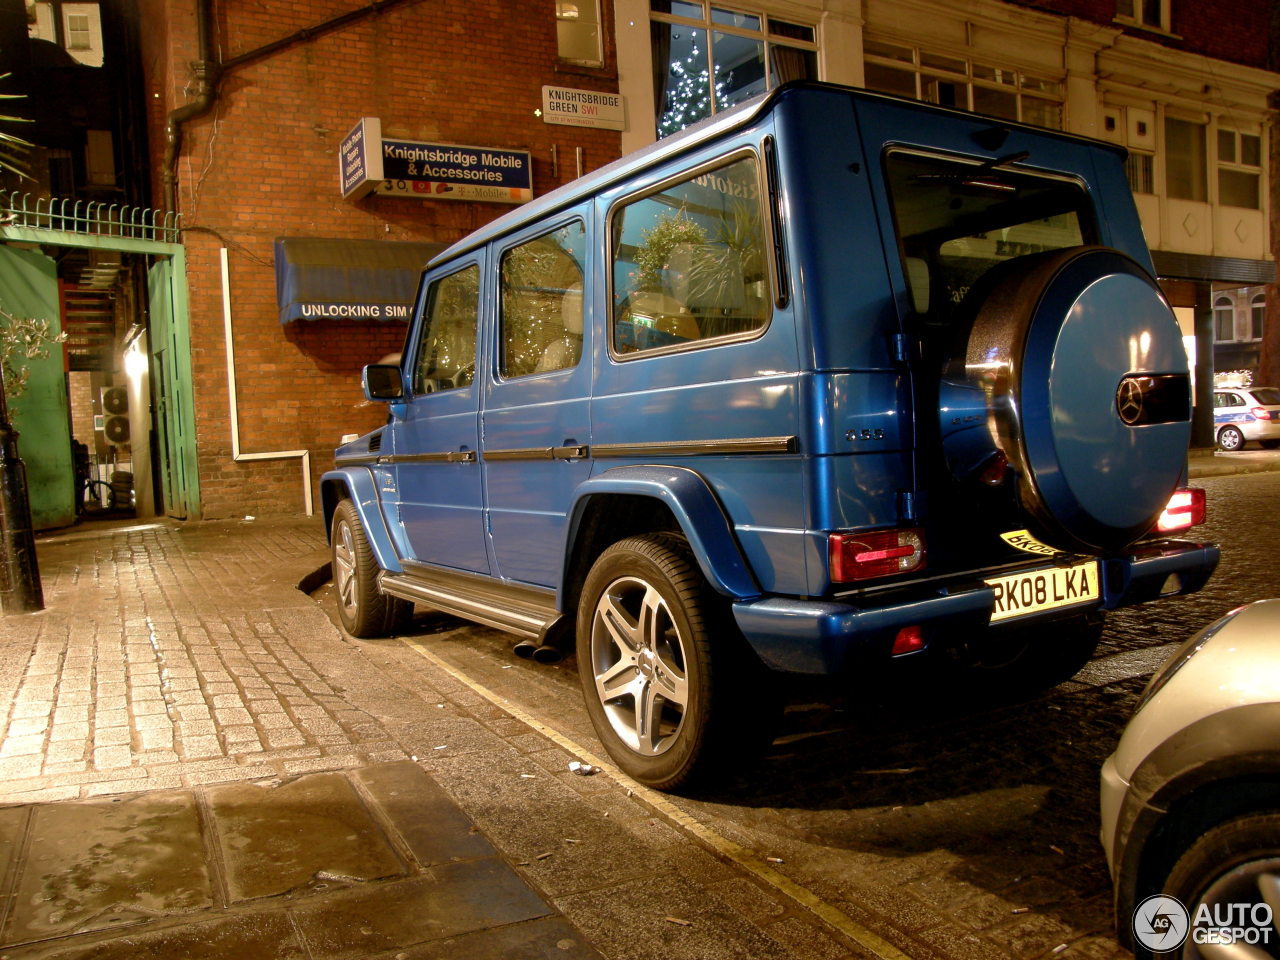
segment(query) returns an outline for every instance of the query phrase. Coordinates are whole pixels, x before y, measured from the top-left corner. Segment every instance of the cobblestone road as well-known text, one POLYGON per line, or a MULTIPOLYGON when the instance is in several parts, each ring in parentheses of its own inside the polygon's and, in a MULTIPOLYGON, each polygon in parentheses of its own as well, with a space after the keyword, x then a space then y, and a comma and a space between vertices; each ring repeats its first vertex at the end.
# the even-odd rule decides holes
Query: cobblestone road
MULTIPOLYGON (((685 812, 737 844, 778 859, 777 870, 850 918, 876 931, 913 958, 1128 957, 1113 939, 1109 880, 1098 838, 1097 787, 1100 764, 1113 748, 1147 678, 1174 644, 1238 604, 1273 595, 1272 504, 1280 503, 1280 473, 1204 479, 1212 521, 1195 535, 1222 543, 1224 557, 1217 577, 1198 595, 1126 610, 1111 617, 1096 659, 1076 679, 1028 702, 979 700, 965 691, 904 683, 869 690, 832 690, 787 710, 782 734, 762 764, 703 796, 676 800, 685 812)), ((505 636, 421 611, 416 626, 419 641, 438 657, 592 750, 600 751, 581 705, 574 666, 538 667, 509 658, 505 636)), ((409 671, 413 656, 382 646, 376 655, 409 671)))

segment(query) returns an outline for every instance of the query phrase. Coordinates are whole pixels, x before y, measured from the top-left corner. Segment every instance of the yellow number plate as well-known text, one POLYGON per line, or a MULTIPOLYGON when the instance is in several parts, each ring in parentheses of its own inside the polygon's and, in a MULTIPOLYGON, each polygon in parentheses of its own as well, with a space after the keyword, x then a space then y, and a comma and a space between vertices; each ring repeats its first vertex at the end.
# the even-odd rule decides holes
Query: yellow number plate
POLYGON ((1067 567, 1056 567, 987 580, 996 595, 990 621, 998 622, 1049 610, 1090 603, 1100 599, 1098 563, 1093 560, 1067 567))

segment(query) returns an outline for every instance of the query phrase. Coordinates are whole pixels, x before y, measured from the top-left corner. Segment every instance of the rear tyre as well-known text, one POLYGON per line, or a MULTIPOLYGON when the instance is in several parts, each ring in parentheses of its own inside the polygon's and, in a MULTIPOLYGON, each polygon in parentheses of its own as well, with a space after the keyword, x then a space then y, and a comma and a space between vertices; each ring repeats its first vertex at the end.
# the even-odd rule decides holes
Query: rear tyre
POLYGON ((1241 431, 1237 428, 1233 426, 1226 426, 1221 429, 1218 434, 1218 445, 1220 449, 1231 452, 1239 450, 1243 448, 1246 441, 1241 431))
POLYGON ((1071 678, 1090 660, 1097 648, 1105 623, 1104 613, 1098 611, 1051 623, 1012 630, 990 641, 978 654, 972 669, 978 685, 989 692, 1006 691, 1019 694, 1048 689, 1071 678))
POLYGON ((349 499, 344 499, 336 506, 331 527, 332 572, 336 590, 339 618, 345 630, 355 638, 371 638, 384 636, 406 625, 412 613, 412 603, 382 594, 377 581, 379 567, 356 509, 349 499))
POLYGON ((650 534, 617 542, 600 555, 585 581, 578 613, 577 660, 588 712, 605 749, 622 770, 641 783, 665 791, 689 785, 730 761, 743 759, 760 748, 773 713, 766 692, 766 672, 732 627, 723 603, 703 578, 686 540, 673 534, 650 534))

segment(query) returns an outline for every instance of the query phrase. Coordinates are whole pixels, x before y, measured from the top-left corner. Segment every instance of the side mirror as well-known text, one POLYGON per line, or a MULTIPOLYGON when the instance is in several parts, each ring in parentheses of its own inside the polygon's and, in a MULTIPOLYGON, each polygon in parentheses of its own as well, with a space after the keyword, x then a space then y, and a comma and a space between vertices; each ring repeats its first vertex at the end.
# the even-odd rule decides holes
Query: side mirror
POLYGON ((362 373, 362 383, 364 394, 368 400, 378 402, 394 402, 404 399, 404 385, 400 366, 388 364, 369 364, 364 367, 362 373))

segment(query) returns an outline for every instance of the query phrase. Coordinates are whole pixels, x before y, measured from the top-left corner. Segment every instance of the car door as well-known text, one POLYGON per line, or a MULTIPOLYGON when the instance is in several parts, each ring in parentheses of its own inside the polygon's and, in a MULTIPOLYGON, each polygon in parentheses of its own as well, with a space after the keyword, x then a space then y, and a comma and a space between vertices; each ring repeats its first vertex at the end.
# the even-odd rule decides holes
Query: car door
POLYGON ((406 365, 409 394, 405 403, 392 405, 390 458, 395 470, 398 511, 410 559, 484 574, 490 570, 485 541, 481 473, 478 459, 480 386, 475 382, 482 259, 478 254, 469 262, 429 279, 421 295, 421 317, 406 365))
POLYGON ((546 587, 558 585, 563 562, 561 554, 567 512, 574 488, 589 476, 590 323, 584 323, 590 298, 587 221, 580 216, 519 234, 495 253, 498 288, 493 371, 486 392, 483 415, 484 450, 482 456, 492 548, 499 577, 546 587))

